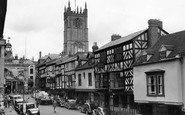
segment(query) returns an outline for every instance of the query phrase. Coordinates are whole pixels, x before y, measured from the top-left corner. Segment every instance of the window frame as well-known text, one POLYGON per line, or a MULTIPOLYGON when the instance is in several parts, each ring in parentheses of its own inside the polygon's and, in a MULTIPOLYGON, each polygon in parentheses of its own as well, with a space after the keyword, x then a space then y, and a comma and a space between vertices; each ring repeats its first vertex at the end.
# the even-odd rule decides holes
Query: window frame
POLYGON ((166 51, 162 51, 160 52, 159 53, 159 58, 161 59, 165 59, 167 56, 166 51))
POLYGON ((30 69, 30 74, 33 74, 33 68, 30 69))
POLYGON ((88 86, 92 86, 92 73, 88 73, 88 86))
POLYGON ((82 79, 81 76, 82 78, 81 74, 78 74, 78 86, 82 86, 82 79))
POLYGON ((147 92, 147 96, 163 97, 165 96, 165 91, 164 86, 165 88, 164 79, 164 72, 166 71, 161 70, 159 71, 155 71, 151 72, 153 71, 149 72, 145 72, 146 76, 146 82, 147 92), (152 86, 150 85, 154 85, 155 91, 154 95, 153 93, 152 95, 149 90, 151 90, 148 88, 152 86), (155 79, 154 84, 150 83, 152 84, 149 84, 149 79, 152 75, 155 79), (159 87, 162 87, 161 91, 162 90, 161 94, 159 91, 160 91, 159 87), (162 84, 159 84, 159 80, 160 82, 162 84), (161 77, 162 77, 162 79, 158 78, 161 77), (161 80, 163 81, 160 81, 161 80))

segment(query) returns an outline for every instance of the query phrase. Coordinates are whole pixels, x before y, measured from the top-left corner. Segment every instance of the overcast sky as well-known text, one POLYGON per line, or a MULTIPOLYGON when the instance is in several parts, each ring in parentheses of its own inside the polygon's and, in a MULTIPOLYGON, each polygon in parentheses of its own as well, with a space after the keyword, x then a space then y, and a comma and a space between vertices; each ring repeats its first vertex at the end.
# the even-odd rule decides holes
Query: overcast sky
MULTIPOLYGON (((112 34, 120 34, 121 36, 125 36, 134 32, 148 28, 147 20, 152 19, 160 19, 163 23, 163 27, 167 32, 172 33, 180 31, 185 30, 185 0, 76 0, 76 6, 84 8, 85 6, 85 2, 87 2, 88 13, 89 45, 90 52, 93 42, 97 42, 99 47, 109 42, 112 34)), ((64 6, 68 4, 68 0, 8 0, 6 20, 4 34, 5 40, 7 37, 11 37, 10 41, 13 47, 13 55, 18 54, 19 58, 26 54, 27 59, 31 59, 34 55, 34 59, 37 60, 39 56, 39 51, 42 51, 42 56, 46 55, 49 53, 61 53, 63 50, 63 20, 64 6)), ((71 4, 72 10, 75 10, 75 0, 70 0, 71 4)))

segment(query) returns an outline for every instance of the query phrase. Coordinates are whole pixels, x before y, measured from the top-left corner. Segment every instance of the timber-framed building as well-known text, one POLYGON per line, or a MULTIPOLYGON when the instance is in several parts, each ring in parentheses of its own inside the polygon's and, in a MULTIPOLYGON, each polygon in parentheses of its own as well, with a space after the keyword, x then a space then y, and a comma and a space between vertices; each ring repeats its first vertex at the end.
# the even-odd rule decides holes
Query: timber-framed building
POLYGON ((116 112, 129 113, 137 113, 137 109, 134 102, 133 87, 133 65, 135 61, 135 59, 139 56, 141 51, 150 47, 154 44, 156 43, 160 36, 162 36, 168 34, 162 27, 162 22, 158 20, 154 19, 152 19, 148 21, 149 26, 148 29, 146 29, 136 32, 124 37, 122 37, 118 35, 112 35, 111 38, 111 42, 108 43, 101 47, 96 51, 94 52, 95 58, 95 67, 96 89, 97 91, 100 96, 100 105, 103 106, 108 107, 110 111, 116 112))

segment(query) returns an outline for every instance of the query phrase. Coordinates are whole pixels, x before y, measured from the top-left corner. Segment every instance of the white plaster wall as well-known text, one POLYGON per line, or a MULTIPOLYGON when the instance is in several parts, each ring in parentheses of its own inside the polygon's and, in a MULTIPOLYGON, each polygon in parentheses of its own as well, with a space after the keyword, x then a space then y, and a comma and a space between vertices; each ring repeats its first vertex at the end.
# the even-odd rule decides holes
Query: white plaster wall
POLYGON ((147 102, 151 101, 153 102, 170 103, 178 103, 182 102, 182 87, 181 76, 180 61, 178 60, 173 60, 175 61, 162 62, 160 63, 150 64, 139 66, 135 66, 134 69, 134 97, 136 102, 147 102), (164 77, 164 88, 165 96, 163 97, 151 97, 147 96, 146 76, 145 72, 148 71, 152 70, 153 69, 158 69, 165 70, 164 77))
POLYGON ((76 77, 75 81, 77 81, 75 83, 76 89, 95 89, 95 82, 94 69, 93 68, 91 69, 87 69, 74 72, 76 73, 76 77), (89 86, 88 81, 88 73, 91 73, 92 75, 92 86, 89 86), (78 84, 78 74, 81 74, 82 84, 80 87, 78 84), (85 79, 84 76, 84 71, 85 73, 85 79))

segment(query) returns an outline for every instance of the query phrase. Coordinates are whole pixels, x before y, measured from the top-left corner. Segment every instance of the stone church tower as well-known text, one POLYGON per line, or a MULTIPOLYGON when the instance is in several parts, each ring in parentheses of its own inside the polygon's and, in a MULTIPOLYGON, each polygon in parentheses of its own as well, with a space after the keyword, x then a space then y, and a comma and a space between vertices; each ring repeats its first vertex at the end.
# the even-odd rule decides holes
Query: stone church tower
POLYGON ((70 6, 70 2, 68 2, 68 7, 66 8, 65 6, 64 11, 64 54, 67 55, 72 55, 78 52, 88 52, 88 35, 87 12, 87 5, 85 2, 85 7, 82 11, 82 8, 78 9, 80 8, 77 7, 76 11, 72 11, 70 6))

